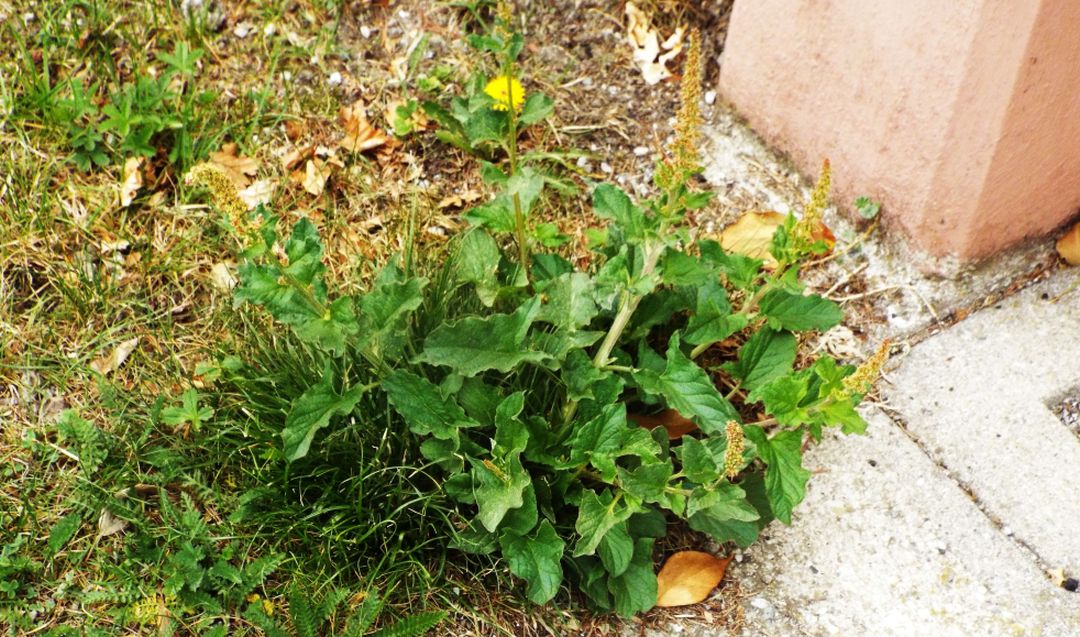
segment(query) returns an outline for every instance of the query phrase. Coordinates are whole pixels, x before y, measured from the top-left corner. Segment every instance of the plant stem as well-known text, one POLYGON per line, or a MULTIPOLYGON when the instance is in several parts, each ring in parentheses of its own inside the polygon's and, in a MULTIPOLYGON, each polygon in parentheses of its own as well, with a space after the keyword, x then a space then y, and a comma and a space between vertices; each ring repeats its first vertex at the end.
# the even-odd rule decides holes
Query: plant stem
MULTIPOLYGON (((626 288, 622 293, 619 308, 600 348, 593 359, 593 366, 602 369, 609 366, 609 357, 641 300, 643 295, 634 295, 626 288)), ((652 274, 665 245, 659 240, 655 243, 643 242, 642 247, 645 252, 645 259, 640 276, 644 278, 652 274)), ((569 424, 576 412, 578 401, 570 400, 563 408, 563 425, 569 424)))
MULTIPOLYGON (((517 133, 517 115, 514 102, 513 85, 513 62, 507 64, 505 74, 507 86, 508 140, 507 147, 511 177, 518 175, 517 133)), ((527 284, 531 287, 529 280, 529 256, 526 231, 526 222, 519 194, 515 192, 511 197, 514 211, 515 227, 515 240, 518 246, 519 262, 525 276, 527 284)))

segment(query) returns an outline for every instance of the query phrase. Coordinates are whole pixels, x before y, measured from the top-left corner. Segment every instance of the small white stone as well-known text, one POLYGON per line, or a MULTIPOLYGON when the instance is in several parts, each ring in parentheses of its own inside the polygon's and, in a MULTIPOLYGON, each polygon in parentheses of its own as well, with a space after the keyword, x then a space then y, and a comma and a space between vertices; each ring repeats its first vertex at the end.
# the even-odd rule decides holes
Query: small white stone
POLYGON ((272 22, 266 25, 263 30, 263 34, 267 37, 271 37, 276 34, 277 30, 277 25, 272 22))
POLYGON ((613 169, 611 165, 606 162, 602 162, 600 166, 602 172, 607 173, 609 174, 613 172, 613 169))
POLYGON ((332 86, 340 85, 342 81, 342 75, 336 71, 331 73, 327 80, 327 83, 332 86))
POLYGON ((750 605, 760 610, 764 610, 769 608, 770 604, 767 600, 762 597, 755 597, 750 601, 750 605))
POLYGON ((254 29, 254 25, 247 21, 242 21, 235 26, 233 30, 233 34, 240 39, 246 38, 254 29))
POLYGON ((282 79, 287 82, 292 80, 293 75, 291 71, 283 71, 282 75, 282 79))
POLYGON ((708 90, 704 95, 704 99, 706 104, 711 105, 715 103, 717 96, 717 92, 713 90, 708 90))
POLYGON ((638 146, 633 149, 633 155, 640 157, 647 155, 649 153, 649 149, 644 146, 638 146))
POLYGON ((366 39, 370 38, 372 32, 371 28, 366 25, 362 25, 360 28, 360 33, 362 37, 366 39))

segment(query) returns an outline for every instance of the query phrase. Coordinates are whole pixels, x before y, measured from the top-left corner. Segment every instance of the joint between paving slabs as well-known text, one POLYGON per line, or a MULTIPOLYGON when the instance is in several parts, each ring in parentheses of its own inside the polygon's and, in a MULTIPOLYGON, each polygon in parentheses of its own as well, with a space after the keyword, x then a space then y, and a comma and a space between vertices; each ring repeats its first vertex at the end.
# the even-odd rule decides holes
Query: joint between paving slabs
POLYGON ((898 411, 883 402, 878 402, 874 404, 885 417, 901 431, 930 461, 946 477, 965 494, 982 514, 989 520, 996 530, 1006 537, 1030 557, 1046 578, 1057 587, 1053 570, 1032 546, 1012 533, 1005 533, 1006 525, 995 515, 985 507, 978 497, 968 485, 956 479, 949 467, 932 452, 907 426, 906 422, 898 411))

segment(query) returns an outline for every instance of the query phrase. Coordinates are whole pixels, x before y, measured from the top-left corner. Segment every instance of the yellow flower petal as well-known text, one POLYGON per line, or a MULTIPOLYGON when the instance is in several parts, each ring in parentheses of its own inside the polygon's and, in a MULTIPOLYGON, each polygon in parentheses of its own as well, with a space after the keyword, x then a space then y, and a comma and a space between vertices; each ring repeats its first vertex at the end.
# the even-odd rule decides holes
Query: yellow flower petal
POLYGON ((525 96, 524 88, 518 80, 504 75, 493 78, 485 87, 484 92, 494 100, 493 109, 505 111, 511 106, 518 112, 523 105, 525 96))

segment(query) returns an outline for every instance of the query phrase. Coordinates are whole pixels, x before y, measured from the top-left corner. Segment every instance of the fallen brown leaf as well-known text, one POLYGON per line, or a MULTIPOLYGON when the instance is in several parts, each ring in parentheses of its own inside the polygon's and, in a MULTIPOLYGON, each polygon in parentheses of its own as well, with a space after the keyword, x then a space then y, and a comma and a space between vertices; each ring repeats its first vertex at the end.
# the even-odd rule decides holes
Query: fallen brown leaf
POLYGON ((1074 225, 1057 241, 1056 246, 1057 251, 1064 260, 1071 265, 1080 265, 1080 221, 1074 225))
POLYGON ((651 26, 651 17, 631 2, 627 2, 625 8, 628 23, 627 28, 627 39, 633 49, 633 61, 638 65, 647 84, 653 85, 670 76, 671 72, 666 67, 666 63, 678 56, 682 49, 682 44, 685 27, 681 26, 668 38, 661 43, 659 32, 651 26), (661 50, 668 51, 661 55, 661 50))
POLYGON ((660 425, 667 430, 668 440, 674 440, 680 438, 684 435, 698 429, 697 425, 692 421, 684 417, 673 409, 668 409, 653 415, 628 414, 628 418, 639 426, 651 430, 660 425))
POLYGON ((254 182, 247 187, 239 191, 238 195, 250 211, 262 203, 264 205, 270 202, 276 188, 276 184, 273 180, 267 179, 254 182))
POLYGON ((133 157, 126 159, 123 170, 123 180, 120 187, 120 202, 122 207, 126 207, 130 205, 137 193, 144 185, 141 167, 145 159, 144 157, 133 157))
POLYGON ((306 132, 306 125, 301 120, 286 120, 284 124, 284 128, 286 136, 289 140, 294 142, 303 136, 306 132))
POLYGON ((98 538, 106 537, 120 532, 128 527, 128 521, 114 516, 109 510, 103 508, 98 519, 98 538))
POLYGON ((258 162, 254 158, 237 156, 237 145, 233 143, 223 144, 221 151, 210 153, 210 161, 222 168, 239 189, 247 187, 253 177, 258 173, 258 162))
POLYGON ((669 607, 695 604, 705 600, 721 581, 733 556, 720 559, 708 553, 697 551, 682 551, 672 555, 666 560, 657 577, 657 598, 656 607, 669 607))
POLYGON ((90 367, 102 375, 106 375, 116 370, 124 363, 137 346, 139 342, 139 337, 135 337, 117 345, 111 352, 91 362, 90 367))
POLYGON ((367 118, 364 104, 362 100, 358 100, 353 105, 342 107, 339 112, 339 122, 345 130, 345 136, 339 145, 339 147, 350 152, 361 152, 373 149, 386 144, 390 138, 386 135, 371 125, 367 118))
POLYGON ((321 195, 325 188, 328 179, 332 172, 332 167, 326 162, 314 156, 313 158, 306 161, 303 173, 299 181, 306 191, 315 196, 321 195))
POLYGON ((726 227, 720 234, 720 242, 724 250, 763 260, 768 264, 776 264, 769 251, 773 236, 777 228, 783 224, 787 216, 773 211, 749 211, 732 224, 726 227))
POLYGON ((480 192, 470 189, 454 194, 450 195, 442 199, 437 205, 438 209, 455 208, 460 208, 479 200, 482 196, 480 192))

